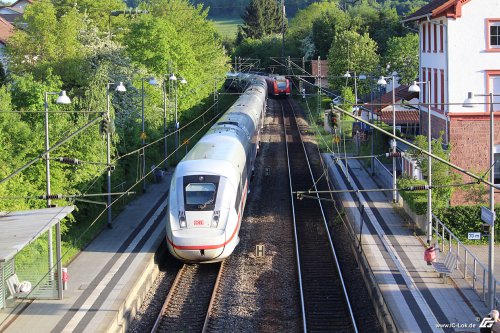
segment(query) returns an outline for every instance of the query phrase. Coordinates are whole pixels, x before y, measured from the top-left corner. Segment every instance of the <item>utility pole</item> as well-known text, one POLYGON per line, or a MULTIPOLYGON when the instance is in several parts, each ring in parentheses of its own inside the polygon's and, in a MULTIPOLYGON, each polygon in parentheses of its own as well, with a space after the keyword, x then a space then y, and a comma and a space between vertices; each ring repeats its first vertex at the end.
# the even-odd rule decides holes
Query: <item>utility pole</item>
POLYGON ((318 56, 317 67, 318 78, 317 82, 318 86, 317 95, 317 114, 320 114, 321 108, 321 88, 322 84, 321 79, 321 60, 320 56, 318 56))
POLYGON ((282 58, 284 61, 285 57, 285 0, 281 0, 282 18, 282 58))

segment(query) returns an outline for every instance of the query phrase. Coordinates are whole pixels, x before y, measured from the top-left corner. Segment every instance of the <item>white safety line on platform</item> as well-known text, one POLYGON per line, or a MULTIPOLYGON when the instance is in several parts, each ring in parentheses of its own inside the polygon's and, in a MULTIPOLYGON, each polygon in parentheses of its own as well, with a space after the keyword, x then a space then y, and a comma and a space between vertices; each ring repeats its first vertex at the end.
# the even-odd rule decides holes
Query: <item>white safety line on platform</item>
MULTIPOLYGON (((404 264, 403 265, 395 254, 396 252, 390 240, 388 239, 379 223, 375 217, 370 207, 360 192, 355 192, 360 204, 364 206, 364 210, 367 216, 374 227, 385 249, 393 261, 405 282, 405 283, 422 312, 431 328, 434 332, 443 332, 443 330, 438 328, 438 322, 434 314, 409 273, 404 264)), ((351 185, 354 190, 359 190, 357 186, 353 181, 351 185)), ((342 170, 345 174, 345 169, 343 164, 339 163, 342 170)), ((327 159, 329 164, 334 163, 331 159, 327 159)))
POLYGON ((90 309, 92 305, 97 299, 101 293, 106 287, 115 274, 117 272, 136 246, 141 241, 156 219, 161 213, 167 204, 167 200, 165 200, 158 208, 145 225, 136 236, 125 250, 123 253, 106 274, 86 300, 78 310, 77 309, 75 314, 65 327, 62 332, 73 332, 78 324, 90 309))

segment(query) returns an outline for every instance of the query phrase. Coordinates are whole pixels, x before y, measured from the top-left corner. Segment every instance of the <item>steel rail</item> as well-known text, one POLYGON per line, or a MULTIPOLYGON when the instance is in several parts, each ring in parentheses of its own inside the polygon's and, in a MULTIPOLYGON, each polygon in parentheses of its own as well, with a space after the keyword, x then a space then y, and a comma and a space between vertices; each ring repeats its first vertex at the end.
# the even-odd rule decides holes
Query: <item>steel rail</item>
POLYGON ((222 263, 215 263, 213 264, 201 264, 191 265, 185 264, 181 269, 175 279, 154 325, 152 332, 179 331, 201 331, 206 327, 210 312, 211 307, 215 302, 218 283, 220 283, 222 272, 222 263))
POLYGON ((307 324, 305 307, 303 287, 302 279, 302 275, 300 261, 300 256, 298 240, 295 210, 294 199, 291 170, 290 161, 290 157, 288 147, 287 133, 286 129, 284 112, 283 105, 280 103, 282 113, 284 134, 285 140, 285 146, 287 158, 288 174, 289 178, 290 196, 291 203, 292 209, 292 213, 294 233, 296 255, 299 285, 300 296, 302 317, 303 327, 303 331, 307 333, 307 324))
POLYGON ((209 324, 210 319, 212 315, 214 305, 216 301, 216 298, 218 291, 220 283, 225 266, 225 262, 224 260, 221 264, 218 275, 216 279, 214 289, 212 294, 207 312, 202 330, 202 333, 204 333, 208 332, 209 328, 208 326, 209 324))
POLYGON ((174 295, 177 287, 182 278, 187 266, 185 263, 181 268, 177 274, 175 279, 172 285, 165 301, 161 309, 153 327, 150 332, 153 333, 157 332, 157 330, 161 322, 163 315, 168 307, 169 304, 171 299, 174 295))
MULTIPOLYGON (((349 313, 350 321, 354 330, 354 332, 358 332, 355 319, 347 292, 344 280, 342 273, 340 269, 338 258, 332 241, 332 237, 328 228, 327 221, 321 199, 317 193, 316 195, 322 217, 324 227, 328 236, 328 240, 331 251, 335 264, 336 271, 337 271, 342 288, 342 291, 347 308, 349 313)), ((303 137, 298 123, 296 114, 293 106, 288 99, 287 102, 291 110, 297 126, 297 130, 305 157, 311 179, 315 190, 318 191, 317 186, 311 166, 306 147, 305 146, 303 137)), ((296 226, 295 215, 294 211, 294 227, 296 226)), ((293 203, 292 204, 293 209, 295 209, 293 203)), ((288 147, 287 149, 287 157, 288 155, 288 147)), ((307 324, 305 330, 307 332, 307 324)), ((292 197, 293 195, 293 187, 292 190, 292 197)), ((299 251, 298 246, 296 251, 299 251)), ((303 293, 301 289, 301 296, 303 293)), ((289 166, 290 164, 288 160, 289 166)), ((298 265, 300 266, 300 262, 298 265)), ((291 183, 291 176, 290 181, 291 183)), ((289 172, 290 175, 290 169, 289 172)))

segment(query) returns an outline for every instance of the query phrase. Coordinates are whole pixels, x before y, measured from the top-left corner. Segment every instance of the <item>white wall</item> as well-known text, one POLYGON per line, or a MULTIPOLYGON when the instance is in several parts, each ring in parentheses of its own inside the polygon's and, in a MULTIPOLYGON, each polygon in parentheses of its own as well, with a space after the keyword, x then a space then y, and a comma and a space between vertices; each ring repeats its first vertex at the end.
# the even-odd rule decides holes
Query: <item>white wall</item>
MULTIPOLYGON (((419 42, 420 54, 420 63, 419 80, 422 81, 430 82, 430 97, 427 96, 428 88, 426 84, 421 84, 420 103, 426 106, 429 101, 432 105, 437 101, 441 110, 442 107, 444 111, 438 112, 433 111, 433 116, 445 119, 444 114, 449 111, 447 103, 448 93, 447 74, 448 70, 447 55, 447 29, 445 16, 440 18, 431 20, 424 20, 420 25, 420 38, 419 42), (436 53, 434 50, 434 26, 436 29, 436 53), (423 37, 426 36, 425 48, 426 52, 422 52, 423 48, 423 37), (442 80, 444 82, 444 94, 441 89, 442 80), (435 80, 434 71, 437 70, 437 81, 435 80), (445 75, 443 80, 441 76, 441 69, 445 75), (422 72, 422 68, 425 68, 425 76, 422 72), (431 70, 431 75, 429 78, 429 67, 431 70), (437 85, 437 95, 434 86, 437 85), (429 37, 430 39, 430 52, 429 49, 429 37), (441 38, 443 41, 441 50, 441 38), (425 28, 425 34, 422 32, 425 28), (444 101, 442 97, 443 93, 444 95, 444 101), (441 105, 443 100, 445 104, 441 105), (430 26, 430 33, 428 28, 430 26)), ((427 106, 422 107, 427 113, 427 106)))
MULTIPOLYGON (((448 75, 449 87, 449 103, 462 103, 467 97, 467 92, 470 91, 481 94, 486 94, 486 70, 500 70, 500 52, 487 52, 486 36, 487 31, 486 18, 500 18, 500 1, 494 0, 472 0, 462 6, 462 18, 448 20, 449 34, 449 71, 448 75)), ((450 112, 469 112, 474 111, 481 112, 485 112, 485 106, 476 106, 473 108, 464 108, 459 105, 457 106, 451 106, 450 112)), ((477 99, 483 103, 484 99, 477 99)))

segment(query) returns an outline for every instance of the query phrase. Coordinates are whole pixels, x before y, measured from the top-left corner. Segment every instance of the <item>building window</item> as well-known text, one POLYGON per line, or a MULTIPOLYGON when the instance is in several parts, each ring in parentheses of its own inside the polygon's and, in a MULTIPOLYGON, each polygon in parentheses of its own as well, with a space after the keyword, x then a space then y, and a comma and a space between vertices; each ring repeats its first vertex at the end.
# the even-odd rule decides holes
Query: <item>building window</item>
MULTIPOLYGON (((424 67, 422 67, 422 80, 423 82, 427 82, 426 72, 426 68, 424 67)), ((427 89, 423 89, 422 99, 422 103, 427 103, 426 94, 427 96, 427 89)), ((429 84, 428 82, 427 84, 429 84)))
POLYGON ((487 49, 490 50, 496 51, 500 51, 500 19, 487 19, 487 49))
POLYGON ((428 22, 427 27, 428 38, 427 41, 428 41, 427 48, 428 52, 431 52, 431 24, 429 23, 428 22))
POLYGON ((434 32, 433 34, 434 40, 433 45, 434 49, 433 47, 433 52, 437 52, 437 26, 436 24, 432 25, 435 27, 433 27, 434 32))
POLYGON ((426 52, 426 25, 425 22, 422 26, 422 52, 426 52))
POLYGON ((438 108, 438 70, 436 69, 434 69, 434 79, 433 83, 434 91, 434 104, 435 108, 438 108))
POLYGON ((490 46, 493 47, 500 47, 500 22, 497 22, 490 25, 490 46))
MULTIPOLYGON (((494 112, 500 111, 500 70, 486 70, 486 89, 485 94, 489 94, 490 92, 494 94, 493 98, 494 112)), ((489 112, 490 108, 489 100, 489 96, 486 96, 484 99, 485 104, 484 109, 485 112, 489 112)))
POLYGON ((444 30, 443 21, 440 21, 440 53, 443 53, 444 37, 444 30))
POLYGON ((444 101, 445 95, 445 85, 444 74, 444 70, 441 69, 440 72, 440 85, 441 89, 440 96, 441 105, 440 109, 444 111, 445 109, 445 99, 444 101))

